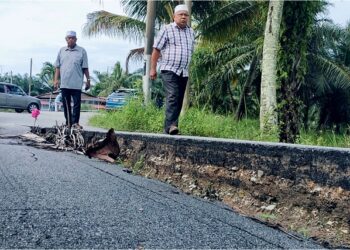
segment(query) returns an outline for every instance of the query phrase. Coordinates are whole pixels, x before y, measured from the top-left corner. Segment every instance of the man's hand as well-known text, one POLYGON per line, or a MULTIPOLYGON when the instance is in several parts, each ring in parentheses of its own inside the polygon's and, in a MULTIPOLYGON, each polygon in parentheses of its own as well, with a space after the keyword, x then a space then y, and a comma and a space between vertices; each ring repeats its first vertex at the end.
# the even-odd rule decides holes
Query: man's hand
POLYGON ((155 80, 157 77, 157 71, 155 69, 151 69, 150 72, 150 78, 151 80, 155 80))
POLYGON ((90 90, 90 79, 88 79, 85 85, 85 90, 86 92, 89 88, 90 90))
POLYGON ((56 89, 57 90, 59 86, 59 80, 55 79, 54 82, 54 89, 56 89))
POLYGON ((159 50, 155 48, 154 47, 151 57, 151 61, 150 74, 150 78, 151 80, 155 80, 157 77, 157 73, 156 68, 157 70, 157 66, 158 58, 159 60, 161 54, 160 50, 159 50))

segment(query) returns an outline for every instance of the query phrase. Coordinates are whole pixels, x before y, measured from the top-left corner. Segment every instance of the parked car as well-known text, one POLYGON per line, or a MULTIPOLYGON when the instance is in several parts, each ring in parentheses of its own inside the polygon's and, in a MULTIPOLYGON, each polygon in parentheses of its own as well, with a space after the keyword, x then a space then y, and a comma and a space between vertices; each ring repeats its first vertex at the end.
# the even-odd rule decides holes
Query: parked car
POLYGON ((137 91, 136 89, 124 89, 124 88, 115 91, 108 96, 106 102, 106 110, 112 110, 116 109, 121 108, 127 103, 127 101, 130 97, 134 97, 136 95, 137 91))
POLYGON ((23 91, 23 89, 16 85, 8 83, 2 82, 0 82, 0 108, 16 109, 14 110, 19 113, 20 113, 26 110, 30 113, 35 109, 40 109, 41 107, 41 103, 39 99, 28 95, 23 91))

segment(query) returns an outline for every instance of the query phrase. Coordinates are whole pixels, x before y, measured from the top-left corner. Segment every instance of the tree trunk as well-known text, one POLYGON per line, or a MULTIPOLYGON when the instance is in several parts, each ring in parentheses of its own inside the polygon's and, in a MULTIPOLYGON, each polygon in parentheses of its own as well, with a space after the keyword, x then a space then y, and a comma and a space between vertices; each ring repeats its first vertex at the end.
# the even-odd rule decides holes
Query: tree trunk
POLYGON ((292 143, 296 143, 299 137, 302 123, 303 115, 302 111, 304 104, 301 98, 301 93, 300 89, 305 81, 305 76, 308 70, 307 54, 308 44, 317 13, 322 9, 323 3, 320 1, 289 1, 284 4, 285 14, 283 17, 283 23, 284 27, 283 32, 280 36, 280 42, 281 52, 279 58, 279 79, 280 85, 278 110, 279 132, 279 138, 280 142, 292 143))
POLYGON ((144 65, 143 86, 144 100, 145 104, 149 104, 151 97, 151 88, 152 82, 149 75, 150 73, 151 56, 152 52, 154 37, 155 15, 156 5, 156 1, 154 0, 148 0, 147 3, 147 7, 146 28, 146 38, 144 54, 144 65))
MULTIPOLYGON (((189 76, 187 84, 183 101, 183 103, 181 111, 181 115, 184 115, 187 110, 189 107, 189 98, 190 80, 190 76, 189 76)), ((188 24, 191 28, 191 20, 192 4, 192 0, 185 0, 185 4, 186 4, 189 11, 189 19, 188 24)))
POLYGON ((262 67, 261 93, 260 102, 260 126, 261 132, 271 132, 277 125, 277 114, 276 109, 277 105, 276 96, 276 84, 277 74, 276 70, 278 49, 279 49, 279 33, 282 16, 284 0, 271 0, 269 3, 269 7, 265 29, 263 50, 262 67))

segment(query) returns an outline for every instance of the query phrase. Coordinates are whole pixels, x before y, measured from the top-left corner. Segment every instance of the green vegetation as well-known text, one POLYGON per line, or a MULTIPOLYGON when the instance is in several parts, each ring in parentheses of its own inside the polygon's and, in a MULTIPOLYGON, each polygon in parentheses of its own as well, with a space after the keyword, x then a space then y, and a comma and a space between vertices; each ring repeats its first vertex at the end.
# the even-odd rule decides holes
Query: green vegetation
POLYGON ((29 92, 29 83, 31 82, 31 91, 30 95, 35 96, 52 91, 53 89, 53 80, 52 82, 54 72, 54 68, 51 63, 45 62, 43 65, 41 73, 36 75, 37 76, 32 76, 31 80, 30 82, 30 78, 28 74, 20 75, 21 74, 12 75, 12 76, 8 73, 6 73, 2 75, 0 73, 0 82, 6 82, 15 84, 19 86, 27 93, 29 92), (49 70, 51 70, 51 73, 49 73, 49 70))
POLYGON ((299 138, 298 141, 299 144, 310 145, 324 146, 333 147, 344 147, 349 148, 350 146, 350 136, 346 133, 342 134, 338 134, 333 130, 324 130, 326 131, 321 130, 317 131, 313 130, 302 130, 299 138))
POLYGON ((307 228, 304 227, 300 228, 296 231, 304 237, 307 238, 310 236, 310 230, 307 228))
POLYGON ((268 220, 276 220, 277 218, 278 217, 274 214, 262 213, 263 214, 259 214, 259 216, 261 219, 268 220))
MULTIPOLYGON (((264 32, 267 22, 269 2, 259 1, 229 1, 193 1, 191 15, 192 25, 197 35, 196 47, 191 61, 190 76, 191 88, 188 102, 190 107, 180 119, 181 134, 186 135, 293 143, 327 146, 349 147, 350 143, 348 138, 350 122, 350 23, 342 27, 322 17, 331 2, 326 0, 285 2, 281 13, 282 17, 279 33, 278 57, 272 59, 263 54, 264 46, 271 47, 273 44, 265 44, 264 32), (268 133, 260 131, 259 124, 264 124, 266 119, 260 110, 264 101, 277 99, 277 125, 269 127, 268 133), (277 90, 270 91, 262 86, 262 64, 267 58, 277 64, 277 72, 268 72, 276 77, 277 83, 268 83, 277 90)), ((89 13, 84 28, 85 35, 90 36, 106 35, 114 37, 121 37, 143 42, 146 25, 147 1, 122 0, 121 4, 125 10, 126 16, 117 15, 104 11, 89 13)), ((124 109, 113 112, 102 112, 92 119, 92 124, 106 128, 112 127, 118 130, 163 133, 164 110, 153 105, 143 106, 141 99, 129 103, 124 109)), ((93 85, 89 91, 92 95, 107 96, 112 92, 120 88, 134 88, 142 92, 142 69, 130 74, 128 70, 128 60, 142 61, 144 51, 142 47, 131 50, 126 60, 126 70, 122 69, 121 65, 118 61, 111 72, 93 72, 93 85)), ((44 62, 41 73, 33 77, 32 95, 48 92, 52 89, 54 67, 52 63, 44 62)), ((157 1, 155 33, 172 20, 172 11, 177 1, 157 1)), ((151 101, 161 107, 165 92, 159 78, 153 84, 151 90, 151 101)), ((17 75, 12 77, 13 82, 28 92, 29 77, 17 75)), ((0 81, 10 81, 10 75, 0 75, 0 81)))
MULTIPOLYGON (((233 115, 229 116, 214 114, 208 111, 194 108, 190 108, 186 114, 180 118, 180 126, 181 134, 185 135, 211 137, 236 139, 258 141, 278 142, 278 131, 273 134, 261 134, 259 127, 259 120, 246 118, 238 121, 234 119, 233 115)), ((143 105, 141 99, 132 100, 122 109, 114 111, 104 111, 99 113, 89 121, 94 126, 102 127, 107 129, 112 127, 117 130, 124 131, 146 132, 153 133, 163 133, 164 108, 158 108, 152 104, 147 106, 143 105)), ((345 133, 338 134, 331 130, 323 130, 310 129, 301 131, 297 144, 337 147, 350 147, 350 137, 345 133)))
POLYGON ((98 110, 96 106, 91 104, 81 104, 81 111, 96 111, 98 110))
POLYGON ((132 168, 132 170, 133 174, 137 174, 141 171, 144 166, 144 155, 141 155, 139 160, 136 162, 132 168))
POLYGON ((120 88, 136 88, 141 89, 141 81, 142 75, 136 72, 132 74, 127 74, 122 68, 118 61, 114 66, 114 67, 111 73, 105 72, 93 71, 95 77, 91 77, 95 83, 89 91, 93 95, 106 97, 114 91, 118 90, 120 88))
POLYGON ((93 117, 90 121, 92 125, 107 128, 112 128, 112 127, 116 130, 126 131, 130 131, 149 132, 158 133, 162 131, 163 121, 163 111, 157 108, 153 105, 146 106, 142 105, 142 99, 138 99, 136 100, 131 100, 123 109, 119 109, 114 111, 104 111, 93 117))

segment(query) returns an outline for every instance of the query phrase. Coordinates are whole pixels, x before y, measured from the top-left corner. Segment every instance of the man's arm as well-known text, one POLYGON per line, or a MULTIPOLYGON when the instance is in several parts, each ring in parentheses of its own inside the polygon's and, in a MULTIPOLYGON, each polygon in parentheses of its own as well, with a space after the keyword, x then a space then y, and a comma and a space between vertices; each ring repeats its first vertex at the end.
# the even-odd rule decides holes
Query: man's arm
POLYGON ((85 87, 85 91, 89 89, 91 85, 90 84, 90 79, 89 72, 88 68, 84 68, 83 71, 84 74, 87 80, 85 87))
POLYGON ((151 61, 150 74, 150 78, 151 80, 155 80, 157 77, 157 63, 160 56, 160 50, 159 50, 155 48, 153 48, 153 51, 151 57, 151 61))
POLYGON ((60 72, 60 68, 56 67, 55 69, 54 82, 54 89, 58 89, 59 83, 60 72))

